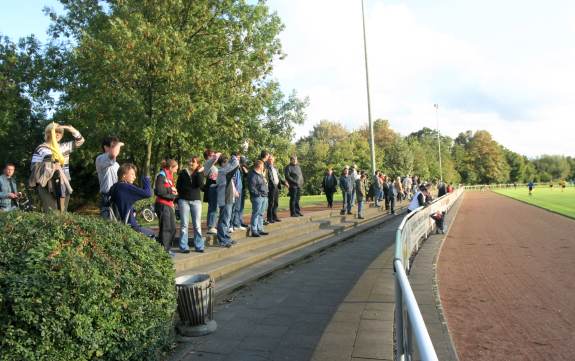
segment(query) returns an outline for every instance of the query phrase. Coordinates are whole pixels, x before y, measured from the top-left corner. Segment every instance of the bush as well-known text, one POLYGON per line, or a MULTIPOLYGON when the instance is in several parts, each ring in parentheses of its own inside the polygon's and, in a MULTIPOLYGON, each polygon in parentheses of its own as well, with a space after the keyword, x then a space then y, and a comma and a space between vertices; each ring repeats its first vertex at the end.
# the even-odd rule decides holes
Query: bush
POLYGON ((94 217, 71 215, 47 215, 36 213, 9 212, 0 214, 0 338, 0 360, 157 360, 163 350, 171 343, 173 316, 176 308, 173 264, 169 257, 159 245, 121 224, 110 223, 94 217))

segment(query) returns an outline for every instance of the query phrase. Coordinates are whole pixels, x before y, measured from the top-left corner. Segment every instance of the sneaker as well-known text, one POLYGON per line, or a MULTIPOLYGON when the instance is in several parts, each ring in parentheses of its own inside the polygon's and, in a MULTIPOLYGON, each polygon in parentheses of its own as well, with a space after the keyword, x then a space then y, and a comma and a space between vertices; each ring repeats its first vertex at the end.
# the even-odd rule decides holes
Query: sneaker
POLYGON ((238 226, 240 227, 234 227, 234 229, 240 230, 244 231, 242 230, 246 230, 246 227, 242 226, 238 226))
POLYGON ((260 237, 260 234, 258 233, 253 233, 252 231, 251 237, 260 237))
POLYGON ((229 228, 229 233, 233 233, 234 232, 234 228, 232 227, 229 228))
POLYGON ((262 232, 264 231, 260 232, 259 233, 260 236, 265 236, 269 234, 268 232, 262 232))
POLYGON ((168 251, 169 256, 173 258, 177 256, 176 255, 175 252, 171 251, 168 251))
POLYGON ((217 234, 217 229, 214 227, 210 228, 207 232, 209 234, 217 234))
POLYGON ((281 222, 281 219, 277 218, 273 221, 276 222, 281 222))
POLYGON ((191 253, 190 252, 190 250, 188 249, 180 249, 180 253, 187 254, 191 253))

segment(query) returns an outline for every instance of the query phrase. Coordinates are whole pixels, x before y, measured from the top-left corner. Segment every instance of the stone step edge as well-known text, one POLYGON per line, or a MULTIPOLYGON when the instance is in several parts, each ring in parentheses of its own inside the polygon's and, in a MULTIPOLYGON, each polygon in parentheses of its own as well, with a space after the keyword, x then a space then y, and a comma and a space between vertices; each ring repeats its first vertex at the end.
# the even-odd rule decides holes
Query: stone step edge
MULTIPOLYGON (((235 247, 242 247, 239 252, 230 253, 229 251, 234 249, 233 245, 231 249, 219 249, 211 252, 209 256, 192 257, 181 259, 174 263, 176 270, 176 275, 178 276, 189 273, 191 270, 196 269, 220 262, 228 257, 235 257, 250 252, 258 252, 259 249, 265 248, 286 241, 285 237, 276 237, 265 240, 265 237, 251 246, 247 245, 243 247, 241 243, 235 247), (194 258, 197 263, 190 267, 185 264, 194 262, 194 258), (196 259, 202 257, 203 261, 196 259)), ((336 223, 332 223, 326 220, 320 224, 315 228, 312 233, 321 231, 321 225, 329 223, 329 226, 336 228, 324 233, 322 236, 332 236, 351 228, 357 227, 374 219, 389 215, 385 212, 378 212, 378 214, 364 220, 355 219, 351 220, 343 219, 336 223)), ((297 238, 304 237, 305 232, 298 232, 297 238)), ((259 262, 259 260, 247 265, 259 262)), ((305 239, 300 242, 306 243, 305 239)), ((308 240, 310 243, 314 238, 308 240)))
MULTIPOLYGON (((284 234, 279 234, 272 237, 266 236, 259 238, 245 238, 240 242, 229 249, 221 248, 215 250, 209 253, 200 254, 199 257, 193 257, 183 258, 174 263, 177 275, 187 269, 191 269, 215 263, 227 258, 239 256, 250 252, 254 252, 263 247, 269 247, 278 244, 287 240, 288 235, 284 234)), ((293 238, 302 237, 306 234, 312 233, 321 230, 323 225, 332 226, 328 221, 312 226, 305 226, 299 227, 293 238)))
POLYGON ((225 298, 236 290, 243 287, 247 284, 269 275, 288 266, 336 245, 340 243, 389 221, 397 217, 402 216, 407 206, 396 209, 395 215, 387 214, 377 218, 373 218, 357 226, 334 235, 327 235, 314 241, 275 256, 269 260, 257 263, 255 267, 246 267, 233 276, 229 277, 225 277, 215 283, 215 296, 218 298, 225 298))
MULTIPOLYGON (((368 217, 364 220, 360 220, 356 218, 338 216, 330 217, 335 219, 325 219, 307 222, 298 227, 299 232, 302 227, 311 230, 321 229, 325 225, 335 226, 344 224, 346 222, 351 222, 346 226, 356 226, 371 219, 388 213, 384 211, 374 211, 372 216, 368 217), (312 226, 310 223, 317 222, 312 226)), ((285 241, 285 236, 278 232, 282 229, 275 229, 270 236, 272 237, 266 239, 267 236, 252 243, 253 239, 245 237, 235 239, 239 241, 249 239, 249 242, 238 244, 237 248, 232 247, 233 255, 251 251, 265 245, 274 244, 280 242, 285 241), (240 248, 239 252, 235 250, 240 248)), ((173 262, 177 270, 182 264, 186 264, 192 262, 196 262, 195 267, 209 263, 230 255, 229 249, 216 249, 211 252, 202 254, 195 254, 177 259, 173 262)), ((305 233, 305 231, 295 233, 298 235, 305 233)), ((183 271, 177 271, 178 274, 183 271)))
MULTIPOLYGON (((328 220, 335 217, 341 217, 340 210, 322 210, 324 211, 313 212, 308 216, 300 217, 296 218, 292 217, 286 217, 282 218, 282 222, 267 225, 266 228, 269 227, 270 231, 280 230, 294 225, 319 221, 328 220)), ((214 234, 205 234, 206 245, 214 246, 217 245, 217 236, 214 234)), ((242 230, 231 234, 233 240, 240 240, 246 237, 243 235, 247 232, 242 230)), ((379 209, 375 209, 375 207, 366 207, 366 217, 373 213, 386 212, 379 209)), ((356 214, 351 215, 342 215, 348 218, 355 218, 356 214)))

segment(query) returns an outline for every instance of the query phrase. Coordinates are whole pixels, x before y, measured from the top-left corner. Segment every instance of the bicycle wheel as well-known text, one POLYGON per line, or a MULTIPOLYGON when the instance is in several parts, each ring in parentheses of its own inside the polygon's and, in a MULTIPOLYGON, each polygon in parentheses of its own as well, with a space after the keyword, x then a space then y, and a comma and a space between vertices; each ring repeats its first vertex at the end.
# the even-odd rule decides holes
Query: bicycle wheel
POLYGON ((153 210, 149 208, 145 208, 142 212, 142 215, 143 217, 148 223, 153 221, 155 217, 155 214, 153 210))

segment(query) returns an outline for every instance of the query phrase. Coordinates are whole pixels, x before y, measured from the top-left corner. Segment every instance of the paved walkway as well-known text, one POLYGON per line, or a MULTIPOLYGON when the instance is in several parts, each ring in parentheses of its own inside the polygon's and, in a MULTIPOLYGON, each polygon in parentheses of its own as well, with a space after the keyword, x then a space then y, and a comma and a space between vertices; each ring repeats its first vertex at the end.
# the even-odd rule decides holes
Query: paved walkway
POLYGON ((216 308, 215 318, 218 323, 218 330, 213 334, 199 338, 181 339, 184 343, 173 356, 170 361, 217 360, 251 361, 266 360, 321 360, 330 361, 393 360, 393 315, 394 287, 392 266, 394 234, 402 217, 398 217, 372 230, 361 234, 338 246, 334 247, 232 294, 231 298, 219 304, 216 308))

